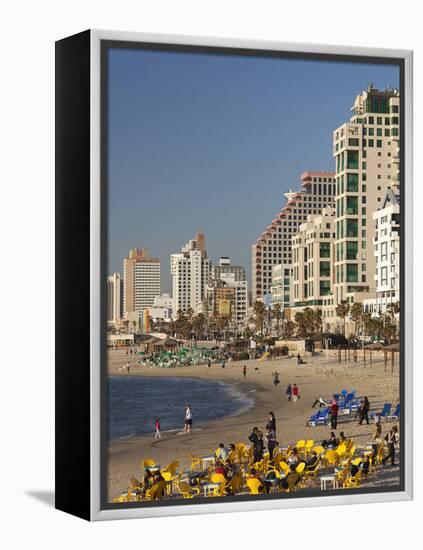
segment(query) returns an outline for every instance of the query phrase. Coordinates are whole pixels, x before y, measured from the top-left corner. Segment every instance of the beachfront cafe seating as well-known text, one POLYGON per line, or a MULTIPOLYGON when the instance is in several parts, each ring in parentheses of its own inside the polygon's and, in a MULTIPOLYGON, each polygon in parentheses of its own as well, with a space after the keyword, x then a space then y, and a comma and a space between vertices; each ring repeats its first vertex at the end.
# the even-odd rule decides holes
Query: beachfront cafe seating
POLYGON ((252 448, 240 443, 236 445, 237 452, 233 454, 231 463, 235 470, 234 475, 228 479, 223 475, 214 471, 214 464, 210 464, 207 469, 201 470, 201 457, 188 457, 195 468, 178 474, 179 460, 173 460, 163 469, 152 459, 146 459, 141 462, 144 469, 160 473, 164 480, 157 481, 147 488, 135 477, 130 479, 128 489, 115 499, 114 502, 140 502, 174 498, 192 499, 201 498, 221 498, 227 495, 248 494, 257 494, 265 492, 286 492, 299 491, 312 487, 319 488, 323 491, 340 487, 349 489, 359 487, 363 480, 375 475, 382 464, 383 459, 386 454, 386 441, 381 441, 376 449, 373 443, 364 448, 358 449, 351 438, 340 442, 334 449, 324 449, 322 445, 314 445, 314 440, 300 440, 284 448, 275 449, 273 461, 267 453, 260 462, 253 463, 252 448), (289 476, 293 469, 289 464, 296 447, 300 461, 294 470, 301 476, 289 476), (312 452, 316 453, 316 461, 306 466, 307 455, 312 452), (363 470, 365 455, 369 460, 368 468, 363 470), (352 466, 359 467, 358 471, 352 475, 351 470, 352 466), (253 467, 257 473, 251 475, 253 467), (298 480, 295 484, 291 483, 292 479, 298 480), (333 482, 327 484, 324 480, 333 482))

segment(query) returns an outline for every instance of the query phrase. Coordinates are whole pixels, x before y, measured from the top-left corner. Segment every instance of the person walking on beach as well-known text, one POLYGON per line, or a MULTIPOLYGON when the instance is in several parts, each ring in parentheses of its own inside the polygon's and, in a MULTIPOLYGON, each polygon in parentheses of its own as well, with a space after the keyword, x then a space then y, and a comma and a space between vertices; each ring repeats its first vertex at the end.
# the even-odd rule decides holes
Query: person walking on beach
POLYGON ((397 426, 395 426, 386 434, 385 439, 386 443, 387 442, 388 451, 388 455, 382 460, 383 466, 390 458, 391 460, 391 465, 394 466, 395 464, 395 445, 397 442, 397 436, 398 430, 397 426))
POLYGON ((291 401, 292 391, 292 387, 290 383, 289 383, 286 390, 287 400, 290 401, 291 401))
POLYGON ((211 361, 209 357, 207 365, 209 367, 211 367, 211 361))
POLYGON ((127 374, 131 373, 130 372, 130 365, 129 361, 126 365, 127 374))
POLYGON ((369 421, 368 414, 370 408, 370 404, 368 399, 367 396, 365 396, 361 405, 360 412, 360 416, 359 425, 362 425, 362 423, 364 419, 366 420, 366 424, 369 425, 369 421))
POLYGON ((193 416, 192 413, 192 409, 190 405, 187 405, 186 408, 185 413, 184 424, 184 428, 183 432, 190 433, 192 428, 192 420, 193 416))
POLYGON ((247 368, 245 364, 243 367, 243 377, 245 380, 247 373, 247 368))
POLYGON ((335 398, 334 398, 330 406, 331 420, 331 428, 335 430, 337 429, 338 415, 339 407, 337 402, 335 398))
POLYGON ((277 371, 273 373, 272 372, 273 378, 273 383, 276 387, 280 382, 279 377, 279 373, 277 371))
POLYGON ((221 368, 224 369, 225 367, 225 359, 223 358, 221 362, 221 368))
POLYGON ((157 440, 161 440, 160 427, 160 420, 158 417, 155 421, 155 435, 154 439, 157 440))
POLYGON ((294 403, 298 402, 297 401, 300 397, 299 389, 295 382, 292 388, 292 398, 294 403))

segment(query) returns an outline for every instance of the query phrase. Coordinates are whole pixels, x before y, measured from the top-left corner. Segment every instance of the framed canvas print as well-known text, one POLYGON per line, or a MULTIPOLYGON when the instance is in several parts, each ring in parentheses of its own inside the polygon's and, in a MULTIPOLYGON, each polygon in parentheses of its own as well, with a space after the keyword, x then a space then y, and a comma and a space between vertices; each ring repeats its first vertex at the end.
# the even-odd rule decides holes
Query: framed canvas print
POLYGON ((89 30, 56 42, 56 507, 90 520, 400 500, 412 499, 412 52, 99 31, 89 30))

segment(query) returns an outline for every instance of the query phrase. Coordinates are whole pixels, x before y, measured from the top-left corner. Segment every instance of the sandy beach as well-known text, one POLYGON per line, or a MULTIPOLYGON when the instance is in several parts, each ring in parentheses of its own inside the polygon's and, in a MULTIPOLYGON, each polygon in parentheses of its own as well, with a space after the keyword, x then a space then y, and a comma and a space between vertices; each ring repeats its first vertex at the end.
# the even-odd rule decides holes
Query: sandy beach
MULTIPOLYGON (((327 437, 331 428, 326 426, 307 427, 306 422, 313 412, 312 405, 317 396, 327 398, 343 389, 356 389, 358 396, 368 396, 372 411, 380 410, 385 401, 396 403, 399 398, 399 368, 397 357, 393 374, 389 364, 386 373, 384 369, 383 354, 374 352, 372 364, 362 361, 338 363, 336 352, 327 352, 306 358, 307 364, 298 366, 295 358, 290 358, 262 361, 227 362, 224 370, 220 365, 187 367, 168 369, 132 366, 128 375, 121 367, 129 360, 124 350, 109 351, 108 364, 108 374, 115 376, 153 376, 158 377, 177 376, 221 381, 232 384, 242 391, 254 396, 254 405, 244 413, 197 425, 194 413, 193 433, 163 432, 161 441, 153 441, 154 434, 114 441, 109 444, 108 473, 108 498, 112 499, 126 489, 129 477, 141 476, 140 462, 146 458, 152 458, 163 466, 176 459, 180 461, 180 468, 189 468, 189 455, 209 455, 222 441, 226 444, 246 441, 254 426, 264 428, 269 410, 274 412, 277 424, 277 439, 282 447, 301 439, 311 439, 319 441, 327 437), (301 399, 295 403, 287 401, 285 390, 288 383, 296 383, 300 389, 301 399), (281 384, 274 387, 272 375, 274 371, 278 371, 281 384), (247 364, 247 377, 243 380, 242 367, 247 364)), ((371 439, 374 429, 373 424, 360 426, 353 415, 339 417, 337 433, 344 430, 346 437, 353 437, 356 444, 365 446, 371 439)), ((185 404, 181 402, 181 418, 185 404)), ((131 365, 136 364, 132 357, 131 365)))

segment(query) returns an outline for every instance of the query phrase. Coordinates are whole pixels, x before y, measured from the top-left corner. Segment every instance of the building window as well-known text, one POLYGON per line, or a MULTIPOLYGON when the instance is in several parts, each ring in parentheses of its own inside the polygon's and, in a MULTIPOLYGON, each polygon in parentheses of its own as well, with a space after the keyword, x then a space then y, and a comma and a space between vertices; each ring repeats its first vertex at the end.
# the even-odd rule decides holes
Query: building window
POLYGON ((358 235, 358 221, 349 219, 347 220, 346 221, 346 236, 349 237, 357 237, 358 235))
POLYGON ((358 192, 358 174, 348 173, 347 176, 347 192, 358 192))
POLYGON ((358 151, 348 151, 347 154, 347 168, 350 169, 358 169, 358 151))
POLYGON ((358 251, 358 242, 356 241, 347 241, 346 246, 346 255, 347 255, 346 259, 349 260, 355 260, 357 259, 358 251))
POLYGON ((346 270, 347 282, 358 282, 358 265, 356 264, 347 264, 346 266, 346 270))
POLYGON ((320 281, 320 295, 322 296, 326 296, 331 294, 331 288, 330 281, 324 280, 326 281, 320 281))
POLYGON ((320 262, 320 277, 330 277, 330 262, 329 262, 323 261, 325 262, 320 262))
POLYGON ((330 258, 330 243, 322 243, 324 242, 320 243, 320 257, 323 258, 330 258))

